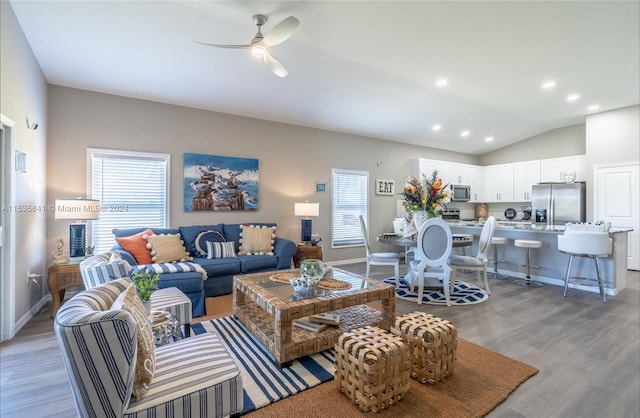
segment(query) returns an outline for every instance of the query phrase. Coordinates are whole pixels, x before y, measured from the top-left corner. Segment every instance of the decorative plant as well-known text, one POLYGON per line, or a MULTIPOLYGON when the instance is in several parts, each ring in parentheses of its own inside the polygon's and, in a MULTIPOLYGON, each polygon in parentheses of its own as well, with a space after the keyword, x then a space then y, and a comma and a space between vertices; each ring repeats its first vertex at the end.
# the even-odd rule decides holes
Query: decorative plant
POLYGON ((151 273, 147 271, 141 271, 139 272, 133 273, 131 277, 133 282, 136 287, 138 295, 143 302, 146 302, 150 300, 150 297, 153 291, 157 290, 157 284, 161 276, 157 273, 151 273))
POLYGON ((403 188, 402 195, 404 199, 402 203, 407 212, 426 211, 430 217, 436 216, 442 212, 441 205, 447 201, 448 197, 447 185, 443 185, 442 179, 438 177, 438 171, 434 170, 430 179, 423 175, 423 180, 421 181, 414 177, 410 177, 406 184, 403 188))
POLYGON ((94 253, 95 246, 89 245, 85 248, 86 255, 93 255, 94 253))

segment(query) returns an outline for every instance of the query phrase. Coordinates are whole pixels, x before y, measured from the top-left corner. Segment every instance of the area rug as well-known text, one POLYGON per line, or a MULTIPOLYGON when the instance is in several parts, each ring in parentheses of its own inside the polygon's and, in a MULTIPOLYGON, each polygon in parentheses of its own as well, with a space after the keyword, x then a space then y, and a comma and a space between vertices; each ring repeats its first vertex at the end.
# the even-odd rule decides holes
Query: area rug
POLYGON ((475 418, 485 416, 503 401, 523 383, 539 371, 535 368, 462 339, 458 338, 457 362, 453 374, 435 385, 424 384, 411 380, 409 390, 404 399, 379 413, 361 413, 357 407, 350 403, 349 399, 338 391, 335 382, 328 382, 250 413, 245 417, 252 418, 309 417, 319 418, 388 417, 399 418, 475 418))
POLYGON ((192 325, 192 332, 199 334, 207 332, 212 332, 216 334, 227 348, 240 370, 243 382, 244 394, 244 401, 243 414, 262 407, 325 382, 333 379, 334 365, 334 350, 329 350, 294 361, 291 367, 280 369, 274 364, 268 353, 264 348, 242 325, 239 321, 232 317, 226 317, 198 323, 192 325))
MULTIPOLYGON (((454 290, 450 295, 451 305, 470 305, 480 303, 486 301, 489 295, 484 290, 479 287, 460 280, 456 280, 454 286, 454 290)), ((423 293, 422 304, 447 305, 443 290, 425 289, 423 293)), ((395 289, 398 298, 414 302, 417 302, 418 297, 417 293, 412 292, 406 281, 400 280, 400 286, 395 289)), ((386 283, 396 286, 396 279, 393 277, 382 280, 386 283)))

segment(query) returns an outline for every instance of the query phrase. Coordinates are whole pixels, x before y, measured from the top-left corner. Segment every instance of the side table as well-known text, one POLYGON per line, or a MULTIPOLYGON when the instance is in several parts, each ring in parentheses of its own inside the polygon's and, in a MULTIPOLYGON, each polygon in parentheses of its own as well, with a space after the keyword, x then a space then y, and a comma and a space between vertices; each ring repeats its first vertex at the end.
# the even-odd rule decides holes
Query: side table
POLYGON ((59 308, 64 300, 66 289, 73 286, 83 285, 82 279, 79 266, 81 262, 69 262, 58 264, 49 264, 47 282, 52 298, 50 318, 54 318, 59 308))
POLYGON ((294 256, 294 266, 299 269, 300 265, 300 262, 307 259, 315 259, 322 260, 323 255, 321 246, 315 246, 299 244, 298 243, 296 252, 294 256))
POLYGON ((177 341, 182 339, 181 332, 181 325, 178 319, 170 313, 165 311, 152 311, 152 312, 149 318, 155 346, 157 347, 168 343, 177 341))

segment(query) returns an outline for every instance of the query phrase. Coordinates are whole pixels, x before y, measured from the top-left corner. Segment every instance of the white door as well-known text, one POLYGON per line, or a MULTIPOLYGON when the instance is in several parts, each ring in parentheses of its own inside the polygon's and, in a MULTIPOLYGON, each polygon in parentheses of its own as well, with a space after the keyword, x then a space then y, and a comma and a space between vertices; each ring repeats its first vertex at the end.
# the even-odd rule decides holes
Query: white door
POLYGON ((616 166, 595 166, 595 181, 596 187, 594 191, 595 213, 595 219, 611 222, 613 227, 622 227, 633 228, 628 237, 628 258, 627 269, 640 270, 640 164, 629 164, 616 166))

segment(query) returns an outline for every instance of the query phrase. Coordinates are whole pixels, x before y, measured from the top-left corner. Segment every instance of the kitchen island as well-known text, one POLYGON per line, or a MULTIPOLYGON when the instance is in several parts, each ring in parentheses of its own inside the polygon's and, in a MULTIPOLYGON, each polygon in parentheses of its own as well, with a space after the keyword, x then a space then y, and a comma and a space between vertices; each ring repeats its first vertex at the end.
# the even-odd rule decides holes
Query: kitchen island
MULTIPOLYGON (((525 260, 526 254, 526 249, 514 247, 513 242, 516 238, 542 241, 542 248, 531 250, 531 278, 543 283, 564 286, 564 280, 569 259, 569 255, 558 251, 557 237, 564 232, 564 225, 540 226, 525 222, 498 222, 494 233, 495 237, 504 237, 508 239, 508 244, 498 247, 498 257, 499 261, 498 270, 501 275, 516 278, 524 278, 526 274, 525 260)), ((612 247, 612 253, 607 257, 599 258, 601 273, 605 283, 605 291, 607 295, 615 295, 626 287, 627 269, 627 245, 628 233, 633 229, 627 228, 611 228, 610 235, 613 240, 612 247)), ((469 254, 476 254, 478 242, 482 227, 478 222, 464 221, 446 221, 454 234, 469 234, 474 236, 474 243, 469 254)), ((582 257, 574 258, 571 277, 596 278, 595 266, 592 260, 582 257)), ((576 289, 599 293, 598 287, 570 283, 568 287, 576 289)), ((489 264, 489 271, 493 271, 493 264, 489 264)), ((493 256, 492 248, 489 257, 493 256)))

